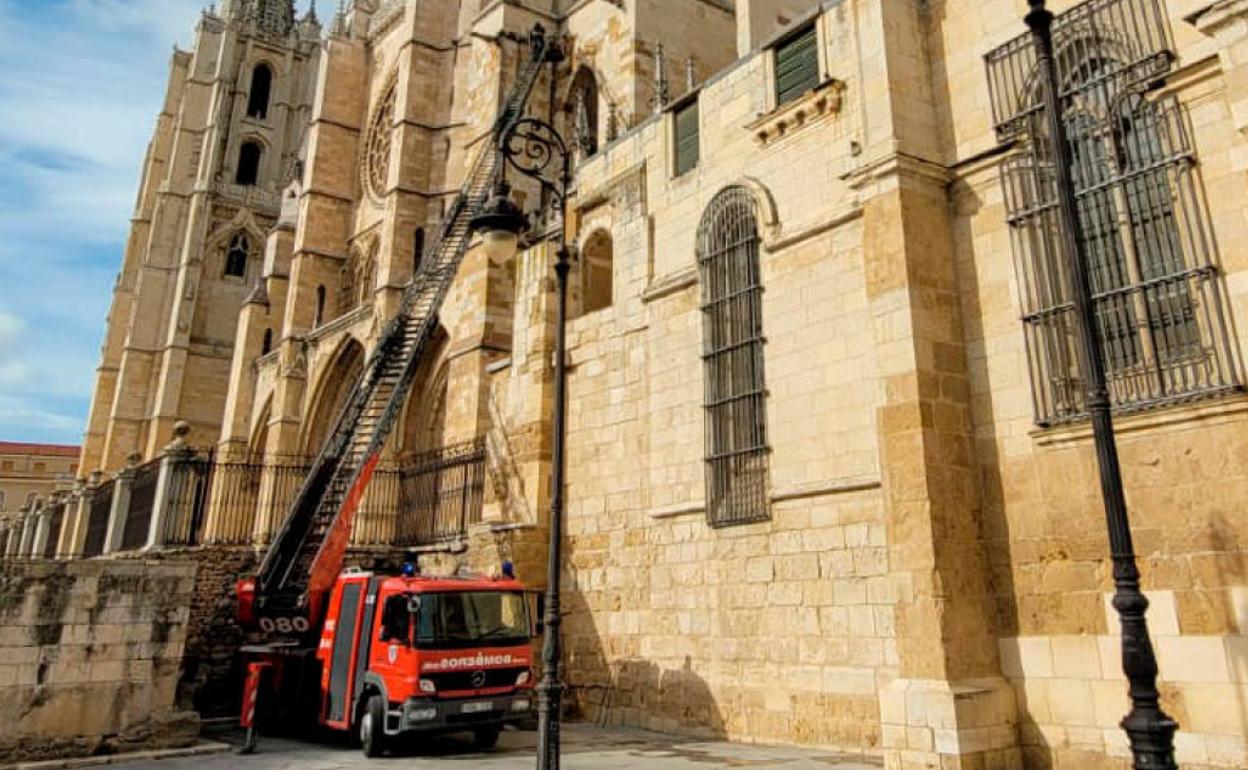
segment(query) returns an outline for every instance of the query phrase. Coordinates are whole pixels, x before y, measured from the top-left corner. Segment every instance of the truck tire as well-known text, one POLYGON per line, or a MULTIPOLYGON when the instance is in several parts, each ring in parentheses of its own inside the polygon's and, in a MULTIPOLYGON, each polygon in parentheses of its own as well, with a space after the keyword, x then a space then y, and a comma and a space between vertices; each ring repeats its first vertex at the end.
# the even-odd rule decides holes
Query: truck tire
POLYGON ((495 747, 499 739, 501 732, 501 727, 490 727, 475 730, 473 734, 475 746, 480 749, 490 749, 495 747))
POLYGON ((368 700, 359 724, 359 740, 365 757, 372 758, 383 756, 388 743, 385 728, 386 704, 379 695, 373 695, 368 700))

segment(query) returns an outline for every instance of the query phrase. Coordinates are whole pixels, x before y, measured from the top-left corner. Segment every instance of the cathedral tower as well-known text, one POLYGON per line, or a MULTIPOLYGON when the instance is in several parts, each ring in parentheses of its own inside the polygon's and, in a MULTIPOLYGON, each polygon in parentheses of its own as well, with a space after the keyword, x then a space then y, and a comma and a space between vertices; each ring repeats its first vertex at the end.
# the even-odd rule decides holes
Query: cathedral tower
POLYGON ((117 469, 132 452, 149 457, 167 440, 175 420, 190 420, 198 439, 219 434, 238 311, 262 273, 263 243, 280 214, 281 190, 298 176, 322 44, 320 26, 313 11, 297 19, 292 0, 226 0, 218 12, 203 13, 191 52, 174 51, 166 94, 144 164, 135 211, 108 321, 83 451, 82 470, 117 469))

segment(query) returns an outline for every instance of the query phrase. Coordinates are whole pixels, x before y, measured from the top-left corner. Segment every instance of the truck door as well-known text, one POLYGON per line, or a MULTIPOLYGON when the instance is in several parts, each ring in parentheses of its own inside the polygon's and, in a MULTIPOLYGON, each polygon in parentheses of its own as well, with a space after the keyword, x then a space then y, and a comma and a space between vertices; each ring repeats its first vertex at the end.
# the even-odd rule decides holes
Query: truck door
POLYGON ((418 693, 412 677, 418 676, 417 660, 411 647, 412 631, 412 616, 409 609, 413 596, 406 592, 392 592, 387 594, 383 591, 377 597, 377 621, 372 631, 372 653, 369 658, 369 669, 381 677, 385 684, 391 701, 401 701, 418 693))
MULTIPOLYGON (((376 622, 376 616, 379 611, 378 604, 378 592, 384 578, 376 575, 368 582, 360 625, 359 640, 354 659, 354 668, 349 705, 358 703, 364 687, 364 675, 369 669, 369 661, 372 651, 374 635, 372 631, 376 622)), ((348 713, 348 722, 356 715, 348 713)), ((349 725, 350 729, 354 729, 356 725, 349 725)))
POLYGON ((354 672, 353 661, 359 641, 360 618, 368 578, 358 579, 344 579, 338 611, 330 615, 337 620, 329 663, 330 667, 325 697, 326 708, 324 721, 327 725, 340 729, 347 729, 351 726, 348 711, 349 695, 352 691, 354 672))

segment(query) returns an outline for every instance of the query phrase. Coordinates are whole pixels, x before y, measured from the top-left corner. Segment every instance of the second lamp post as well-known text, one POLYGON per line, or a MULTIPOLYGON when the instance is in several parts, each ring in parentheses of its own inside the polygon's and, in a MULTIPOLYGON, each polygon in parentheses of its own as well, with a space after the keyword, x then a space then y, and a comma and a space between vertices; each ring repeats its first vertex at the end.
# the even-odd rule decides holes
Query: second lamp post
MULTIPOLYGON (((549 557, 544 615, 543 673, 537 685, 539 742, 537 770, 557 770, 560 765, 560 719, 564 687, 559 674, 561 651, 560 585, 564 510, 566 415, 566 334, 568 281, 571 254, 567 241, 566 220, 571 158, 567 145, 554 127, 537 119, 525 118, 514 122, 503 133, 498 149, 505 165, 538 182, 552 196, 560 214, 556 243, 557 315, 555 341, 553 434, 552 438, 551 505, 549 531, 549 557)), ((514 254, 526 218, 511 200, 507 183, 501 180, 493 195, 473 222, 474 229, 481 233, 488 254, 493 260, 502 261, 514 254)))

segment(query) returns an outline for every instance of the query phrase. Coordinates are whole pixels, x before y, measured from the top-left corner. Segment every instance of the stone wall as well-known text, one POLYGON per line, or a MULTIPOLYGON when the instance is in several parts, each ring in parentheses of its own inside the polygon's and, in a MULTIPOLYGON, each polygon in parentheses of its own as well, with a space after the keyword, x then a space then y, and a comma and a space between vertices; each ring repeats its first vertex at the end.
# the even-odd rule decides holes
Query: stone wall
POLYGON ((189 610, 185 649, 177 691, 177 701, 181 708, 193 708, 205 717, 237 715, 240 709, 242 673, 238 652, 245 639, 243 629, 238 625, 235 586, 240 577, 254 573, 257 559, 254 549, 248 548, 207 547, 170 552, 168 556, 174 559, 191 561, 198 565, 193 591, 187 603, 189 610))
POLYGON ((117 562, 39 562, 9 562, 0 567, 0 725, 0 762, 107 753, 133 749, 184 746, 193 743, 199 730, 195 714, 176 711, 175 692, 187 631, 195 568, 187 563, 117 562))

